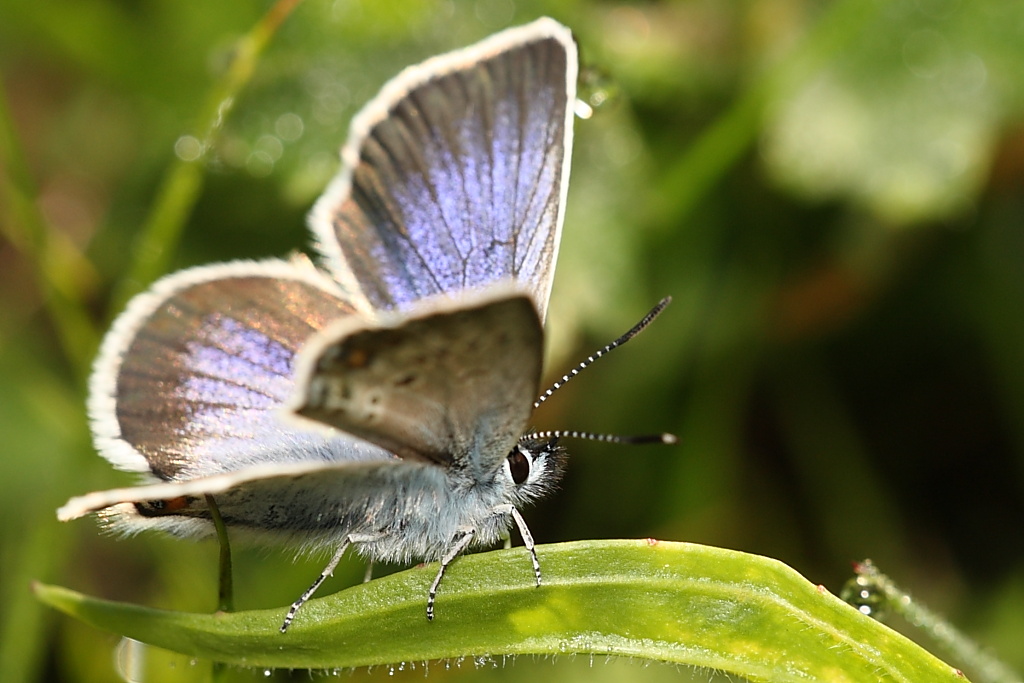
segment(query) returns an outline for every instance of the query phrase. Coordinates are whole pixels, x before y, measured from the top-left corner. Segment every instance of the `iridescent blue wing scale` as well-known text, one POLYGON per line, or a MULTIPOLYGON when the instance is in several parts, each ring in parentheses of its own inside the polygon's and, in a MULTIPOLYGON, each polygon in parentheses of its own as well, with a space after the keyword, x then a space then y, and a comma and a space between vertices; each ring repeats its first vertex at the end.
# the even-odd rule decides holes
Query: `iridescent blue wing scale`
POLYGON ((568 179, 576 73, 576 47, 568 30, 549 19, 504 32, 467 49, 437 57, 402 72, 353 120, 350 137, 342 151, 343 169, 313 211, 311 222, 320 248, 337 280, 347 287, 360 290, 376 309, 402 308, 431 295, 453 293, 511 279, 531 293, 543 320, 551 287, 560 234, 568 179))
POLYGON ((303 428, 287 419, 282 408, 294 392, 295 355, 300 347, 327 323, 355 315, 353 305, 342 297, 336 285, 306 262, 265 261, 228 263, 186 270, 158 281, 150 291, 136 298, 115 323, 96 362, 90 388, 89 410, 97 449, 121 469, 148 473, 168 482, 234 470, 259 463, 392 457, 354 437, 303 428))

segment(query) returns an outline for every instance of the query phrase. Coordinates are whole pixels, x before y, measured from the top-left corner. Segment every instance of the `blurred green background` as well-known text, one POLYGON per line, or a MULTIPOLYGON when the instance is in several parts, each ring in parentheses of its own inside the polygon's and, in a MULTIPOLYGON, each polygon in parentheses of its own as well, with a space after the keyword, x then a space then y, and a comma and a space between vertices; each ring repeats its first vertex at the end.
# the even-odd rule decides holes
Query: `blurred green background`
MULTIPOLYGON (((91 450, 83 405, 88 364, 104 328, 128 296, 165 271, 218 260, 279 255, 308 246, 304 215, 337 168, 337 155, 351 115, 402 67, 546 13, 571 26, 581 45, 590 97, 607 100, 577 126, 567 219, 549 318, 551 377, 626 329, 666 293, 676 301, 649 331, 561 391, 537 416, 537 426, 628 433, 675 431, 679 446, 632 448, 577 442, 562 492, 526 514, 538 541, 647 536, 734 548, 780 559, 836 593, 851 574, 850 561, 870 557, 901 585, 1024 670, 1024 106, 1024 5, 1017 0, 803 0, 634 3, 524 0, 305 0, 282 23, 233 99, 203 163, 188 163, 215 113, 233 59, 272 3, 240 0, 0 0, 0 72, 7 112, 0 136, 0 663, 5 680, 113 681, 116 639, 40 608, 27 590, 34 578, 98 595, 176 609, 210 611, 215 605, 215 546, 151 537, 103 538, 89 520, 59 525, 53 511, 71 495, 132 482, 91 450)), ((708 680, 713 673, 582 659, 520 660, 513 665, 432 664, 429 679, 708 680)), ((254 549, 236 554, 239 608, 287 605, 319 571, 321 562, 295 562, 288 551, 254 549)), ((189 681, 205 675, 207 665, 151 652, 145 680, 189 681)), ((363 568, 350 562, 332 583, 335 589, 360 578, 363 568)), ((238 671, 239 680, 266 679, 263 671, 238 671)), ((351 679, 394 677, 382 668, 351 679)), ((400 676, 422 680, 422 666, 400 676)))

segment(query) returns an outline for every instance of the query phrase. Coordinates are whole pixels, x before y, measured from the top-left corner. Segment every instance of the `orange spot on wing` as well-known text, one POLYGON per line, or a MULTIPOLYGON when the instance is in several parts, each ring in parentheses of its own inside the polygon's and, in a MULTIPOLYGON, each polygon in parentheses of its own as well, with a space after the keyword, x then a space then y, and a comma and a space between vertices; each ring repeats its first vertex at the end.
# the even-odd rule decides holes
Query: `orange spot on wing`
POLYGON ((175 498, 169 499, 162 501, 164 505, 163 511, 167 513, 172 513, 181 511, 187 509, 190 505, 188 497, 184 496, 180 496, 175 498))

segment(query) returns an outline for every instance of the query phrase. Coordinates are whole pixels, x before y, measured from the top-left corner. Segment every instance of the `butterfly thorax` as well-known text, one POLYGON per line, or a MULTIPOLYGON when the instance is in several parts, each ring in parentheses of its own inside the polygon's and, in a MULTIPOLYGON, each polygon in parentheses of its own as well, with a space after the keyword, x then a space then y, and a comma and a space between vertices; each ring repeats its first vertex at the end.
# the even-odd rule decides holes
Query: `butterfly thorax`
POLYGON ((456 469, 445 470, 427 465, 430 471, 407 481, 400 496, 393 497, 394 507, 377 518, 372 513, 344 528, 361 527, 357 534, 377 537, 355 545, 361 555, 373 561, 404 562, 439 559, 457 538, 472 532, 474 546, 490 546, 507 536, 512 522, 510 507, 519 508, 551 492, 563 472, 565 453, 555 440, 524 440, 517 445, 497 469, 484 477, 456 469), (387 520, 387 524, 374 523, 387 520))

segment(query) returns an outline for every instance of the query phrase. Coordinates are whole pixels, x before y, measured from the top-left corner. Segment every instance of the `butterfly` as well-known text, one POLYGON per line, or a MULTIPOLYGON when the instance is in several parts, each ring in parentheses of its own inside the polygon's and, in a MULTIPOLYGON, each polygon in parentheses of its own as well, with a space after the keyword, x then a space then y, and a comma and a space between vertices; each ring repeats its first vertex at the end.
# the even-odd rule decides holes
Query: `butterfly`
POLYGON ((57 514, 69 520, 94 511, 109 528, 129 534, 152 528, 179 536, 213 535, 208 496, 212 496, 228 530, 251 539, 335 552, 323 574, 289 610, 282 631, 350 547, 371 562, 441 561, 428 597, 428 619, 446 566, 470 546, 495 544, 515 522, 531 555, 538 586, 540 567, 520 507, 548 493, 561 474, 566 457, 556 434, 527 431, 541 377, 545 318, 562 227, 570 163, 578 52, 569 29, 546 17, 404 70, 354 117, 342 155, 342 169, 310 213, 319 258, 230 262, 192 268, 165 277, 131 301, 104 340, 90 381, 88 407, 96 448, 114 467, 147 475, 146 485, 87 494, 69 501, 57 514))

